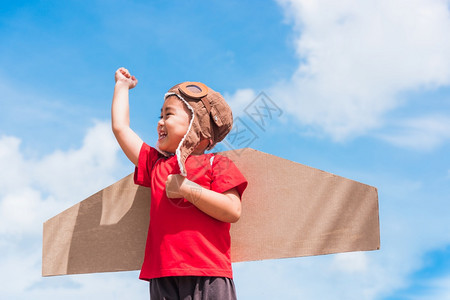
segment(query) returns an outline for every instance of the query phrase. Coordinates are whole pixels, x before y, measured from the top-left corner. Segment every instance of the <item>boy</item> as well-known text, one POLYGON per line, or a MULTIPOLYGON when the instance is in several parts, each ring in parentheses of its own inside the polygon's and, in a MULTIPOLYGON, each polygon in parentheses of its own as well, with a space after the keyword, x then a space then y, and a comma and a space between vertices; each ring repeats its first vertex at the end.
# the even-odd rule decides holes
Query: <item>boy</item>
POLYGON ((230 254, 230 223, 238 221, 241 211, 241 196, 247 185, 247 181, 231 161, 223 156, 203 153, 225 137, 231 129, 232 123, 231 110, 221 95, 201 83, 183 83, 175 86, 166 94, 157 128, 159 138, 155 148, 147 146, 130 127, 129 114, 129 89, 136 87, 137 79, 124 68, 119 68, 115 74, 115 86, 112 107, 112 128, 117 140, 125 154, 135 165, 135 184, 151 187, 150 221, 144 260, 139 278, 150 282, 150 295, 152 299, 236 299, 235 289, 233 284, 230 254))

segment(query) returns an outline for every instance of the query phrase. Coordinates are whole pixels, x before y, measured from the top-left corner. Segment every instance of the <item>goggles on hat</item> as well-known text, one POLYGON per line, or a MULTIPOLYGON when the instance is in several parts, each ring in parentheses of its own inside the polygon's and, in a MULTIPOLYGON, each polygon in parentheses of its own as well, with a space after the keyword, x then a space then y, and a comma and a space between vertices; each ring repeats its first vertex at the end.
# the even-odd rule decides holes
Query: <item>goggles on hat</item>
POLYGON ((186 96, 187 96, 194 99, 198 99, 202 98, 208 94, 208 87, 202 83, 198 82, 183 82, 185 83, 180 84, 178 88, 180 92, 186 96))
POLYGON ((198 82, 185 82, 181 84, 180 84, 178 88, 181 94, 182 94, 192 99, 197 100, 201 100, 203 103, 208 113, 208 115, 211 111, 211 107, 209 102, 207 99, 203 98, 208 95, 208 88, 205 84, 198 82))

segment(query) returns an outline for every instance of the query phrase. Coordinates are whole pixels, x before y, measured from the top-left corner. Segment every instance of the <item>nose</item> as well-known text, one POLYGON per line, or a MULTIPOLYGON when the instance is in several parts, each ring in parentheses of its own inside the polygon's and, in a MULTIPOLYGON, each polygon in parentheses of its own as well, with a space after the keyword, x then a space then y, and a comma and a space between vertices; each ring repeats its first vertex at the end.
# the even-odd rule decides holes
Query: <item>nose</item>
POLYGON ((158 122, 157 125, 157 131, 159 132, 164 126, 164 121, 162 117, 158 122))

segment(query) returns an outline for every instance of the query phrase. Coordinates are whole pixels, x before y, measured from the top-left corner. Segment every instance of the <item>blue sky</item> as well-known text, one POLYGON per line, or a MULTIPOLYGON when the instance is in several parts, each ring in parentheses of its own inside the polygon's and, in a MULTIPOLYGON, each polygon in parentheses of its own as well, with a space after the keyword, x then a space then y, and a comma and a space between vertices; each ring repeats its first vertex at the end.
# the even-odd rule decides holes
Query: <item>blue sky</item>
POLYGON ((156 124, 165 91, 176 83, 187 80, 204 82, 221 92, 232 105, 235 116, 252 126, 244 110, 262 91, 283 110, 262 128, 252 125, 255 137, 250 147, 377 187, 379 192, 381 232, 381 250, 377 251, 234 264, 235 281, 240 299, 450 299, 450 214, 449 210, 450 176, 450 4, 448 0, 309 1, 305 0, 272 1, 3 1, 0 10, 0 209, 0 294, 7 299, 124 299, 148 299, 147 285, 137 279, 137 272, 110 273, 44 278, 40 277, 42 225, 44 221, 133 171, 111 134, 109 122, 115 70, 124 65, 138 78, 139 84, 131 93, 131 125, 150 145, 156 142, 156 124))

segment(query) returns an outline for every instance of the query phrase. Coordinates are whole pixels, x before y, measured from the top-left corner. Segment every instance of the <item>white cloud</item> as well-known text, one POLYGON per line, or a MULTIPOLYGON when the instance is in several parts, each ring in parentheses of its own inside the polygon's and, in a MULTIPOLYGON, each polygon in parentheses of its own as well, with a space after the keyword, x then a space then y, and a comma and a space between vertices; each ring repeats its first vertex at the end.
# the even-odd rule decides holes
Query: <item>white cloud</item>
POLYGON ((340 271, 348 273, 359 273, 367 271, 368 259, 366 253, 362 252, 352 252, 350 253, 341 253, 334 256, 333 267, 340 271))
POLYGON ((227 102, 230 106, 233 112, 233 116, 235 117, 240 116, 243 114, 245 109, 256 97, 257 96, 254 90, 250 89, 239 89, 233 94, 229 94, 225 93, 224 96, 227 102))
POLYGON ((279 299, 282 292, 282 299, 344 299, 348 300, 375 299, 380 295, 395 288, 401 280, 399 273, 390 274, 388 269, 380 268, 379 263, 380 252, 370 252, 365 254, 354 253, 298 258, 238 264, 235 267, 236 287, 239 295, 244 299, 279 299), (347 266, 343 265, 344 259, 347 266))
POLYGON ((109 123, 97 122, 95 126, 88 130, 81 148, 67 151, 57 151, 40 159, 27 159, 22 154, 20 146, 20 140, 14 137, 5 136, 0 138, 0 162, 2 167, 0 171, 0 232, 4 234, 20 233, 25 234, 35 233, 41 229, 36 223, 78 202, 89 195, 114 182, 121 167, 117 158, 119 147, 112 134, 109 123))
POLYGON ((56 197, 74 203, 79 202, 74 199, 86 198, 92 192, 103 188, 107 184, 113 182, 114 175, 114 171, 120 168, 117 157, 119 146, 113 136, 110 125, 106 123, 98 122, 95 126, 88 131, 81 148, 65 152, 61 151, 57 151, 39 161, 34 163, 34 167, 32 176, 41 187, 56 197))
POLYGON ((29 179, 27 173, 21 174, 26 170, 25 162, 20 152, 19 153, 20 140, 14 137, 9 137, 5 136, 0 138, 0 164, 2 167, 0 171, 0 195, 4 195, 19 188, 24 185, 29 185, 29 179))
POLYGON ((29 187, 24 187, 14 192, 12 192, 1 198, 0 207, 0 234, 10 235, 35 234, 39 234, 42 228, 35 225, 40 223, 43 216, 49 216, 49 212, 53 211, 52 206, 55 206, 55 201, 42 199, 41 194, 36 190, 29 187))
POLYGON ((399 106, 402 102, 397 96, 399 92, 450 84, 450 14, 447 0, 422 0, 408 1, 404 0, 360 1, 355 0, 335 1, 280 0, 288 20, 294 24, 298 37, 294 42, 301 63, 296 72, 289 80, 279 83, 270 90, 270 95, 278 101, 282 101, 287 111, 295 116, 301 124, 317 128, 326 133, 336 140, 340 140, 366 133, 371 130, 383 126, 383 118, 385 113, 399 106))
POLYGON ((427 295, 415 296, 411 297, 412 300, 437 300, 435 299, 444 300, 450 300, 450 276, 445 277, 437 279, 427 283, 427 286, 431 292, 427 295))
POLYGON ((392 127, 394 128, 392 132, 380 134, 379 137, 397 146, 411 148, 421 150, 430 150, 440 145, 446 140, 450 139, 450 117, 439 115, 434 115, 432 116, 425 116, 397 121, 392 127))
POLYGON ((31 296, 23 299, 64 299, 68 300, 89 299, 130 299, 143 300, 149 298, 148 283, 138 279, 138 272, 119 272, 115 273, 90 274, 70 276, 44 278, 32 285, 28 285, 26 295, 31 296))
MULTIPOLYGON (((119 177, 124 175, 125 168, 120 164, 118 158, 119 148, 108 123, 98 122, 87 132, 81 148, 64 151, 57 151, 41 158, 27 158, 22 152, 19 138, 7 136, 0 137, 0 209, 0 267, 2 271, 0 275, 0 295, 9 299, 38 299, 44 299, 51 295, 58 298, 75 299, 104 297, 103 291, 107 289, 108 298, 127 298, 130 293, 130 285, 134 285, 131 294, 140 292, 142 297, 148 295, 147 288, 140 284, 136 273, 117 275, 101 275, 66 277, 72 279, 41 278, 41 269, 42 225, 44 221, 115 181, 119 177), (99 289, 95 284, 104 287, 99 289)), ((134 294, 132 298, 139 299, 139 294, 134 294)), ((132 166, 126 168, 131 172, 132 166)))

